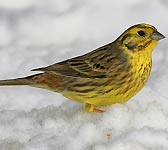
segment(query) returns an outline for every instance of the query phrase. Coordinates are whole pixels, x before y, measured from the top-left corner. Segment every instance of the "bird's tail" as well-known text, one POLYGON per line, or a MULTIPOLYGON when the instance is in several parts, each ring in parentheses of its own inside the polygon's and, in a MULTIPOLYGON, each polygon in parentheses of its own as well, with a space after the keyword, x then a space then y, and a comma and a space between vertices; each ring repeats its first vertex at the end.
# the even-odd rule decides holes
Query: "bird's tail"
POLYGON ((28 81, 24 79, 11 79, 7 80, 0 80, 0 86, 4 86, 15 85, 29 85, 30 84, 29 81, 28 81))
POLYGON ((56 92, 57 90, 58 92, 63 88, 60 85, 60 84, 62 81, 64 77, 51 72, 49 73, 45 72, 47 73, 41 73, 30 76, 25 77, 21 78, 12 79, 6 80, 0 80, 0 86, 10 86, 15 85, 13 86, 24 85, 32 86, 34 87, 41 88, 54 91, 56 92))
POLYGON ((34 84, 35 83, 31 80, 34 75, 33 75, 31 76, 30 76, 22 78, 11 79, 5 80, 0 80, 0 86, 6 86, 17 85, 15 86, 20 85, 30 85, 30 86, 34 84))

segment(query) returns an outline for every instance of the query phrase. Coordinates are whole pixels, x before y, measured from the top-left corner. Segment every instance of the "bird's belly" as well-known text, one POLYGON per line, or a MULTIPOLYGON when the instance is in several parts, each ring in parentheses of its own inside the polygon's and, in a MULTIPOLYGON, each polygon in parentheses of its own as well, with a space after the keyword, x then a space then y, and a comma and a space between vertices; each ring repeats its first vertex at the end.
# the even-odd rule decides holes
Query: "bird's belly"
POLYGON ((105 87, 101 87, 103 88, 101 90, 100 87, 95 88, 94 90, 89 90, 84 93, 82 93, 71 91, 64 91, 62 94, 69 99, 80 102, 92 104, 96 106, 100 106, 109 105, 117 103, 122 103, 127 101, 132 97, 138 93, 142 88, 146 82, 141 82, 141 80, 135 80, 127 84, 124 83, 119 86, 109 85, 105 87))
POLYGON ((109 105, 117 103, 123 103, 127 101, 132 97, 135 95, 143 88, 144 84, 141 84, 137 82, 133 83, 135 84, 122 85, 121 88, 119 88, 114 90, 108 91, 110 92, 103 94, 101 97, 100 95, 96 101, 95 99, 95 105, 100 106, 105 105, 109 105))
POLYGON ((116 103, 122 103, 127 101, 132 97, 135 95, 143 88, 147 81, 150 74, 150 67, 147 66, 149 65, 144 65, 146 66, 142 68, 142 67, 132 71, 134 72, 131 75, 127 73, 123 73, 122 75, 115 76, 115 80, 114 78, 100 79, 92 80, 87 79, 75 80, 67 85, 69 85, 69 87, 61 93, 69 99, 80 102, 92 104, 96 106, 109 105, 116 103))

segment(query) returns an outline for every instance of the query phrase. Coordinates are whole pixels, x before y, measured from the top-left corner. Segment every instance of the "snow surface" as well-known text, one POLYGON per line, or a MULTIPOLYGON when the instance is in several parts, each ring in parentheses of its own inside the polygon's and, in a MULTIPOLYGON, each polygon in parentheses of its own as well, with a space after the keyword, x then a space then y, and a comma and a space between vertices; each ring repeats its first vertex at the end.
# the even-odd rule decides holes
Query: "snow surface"
MULTIPOLYGON (((59 94, 44 90, 28 87, 0 87, 0 150, 168 150, 168 144, 168 70, 168 39, 160 41, 153 54, 153 70, 149 82, 141 92, 125 104, 116 104, 104 109, 108 110, 102 114, 88 113, 84 111, 81 104, 70 101, 59 94)), ((20 77, 32 74, 31 69, 44 66, 75 56, 83 54, 95 48, 112 41, 120 35, 125 29, 134 24, 139 23, 149 23, 155 25, 161 33, 168 37, 168 0, 116 0, 118 1, 108 0, 104 1, 100 0, 39 0, 0 0, 0 79, 20 77)))

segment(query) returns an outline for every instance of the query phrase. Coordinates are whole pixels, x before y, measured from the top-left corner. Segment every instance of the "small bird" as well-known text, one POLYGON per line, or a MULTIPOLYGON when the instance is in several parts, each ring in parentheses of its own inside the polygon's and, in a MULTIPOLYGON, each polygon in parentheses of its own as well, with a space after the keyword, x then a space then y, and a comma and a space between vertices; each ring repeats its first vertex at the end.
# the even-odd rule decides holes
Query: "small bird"
POLYGON ((110 43, 81 56, 76 57, 60 62, 54 64, 46 67, 34 69, 31 71, 39 71, 43 72, 34 75, 21 78, 5 80, 0 80, 0 86, 17 85, 26 85, 49 90, 60 93, 67 98, 84 104, 84 109, 88 112, 103 112, 105 111, 97 108, 99 106, 103 106, 110 105, 116 103, 122 103, 127 101, 141 90, 144 86, 148 79, 150 75, 152 64, 152 52, 154 48, 160 40, 166 37, 158 32, 154 26, 147 24, 138 24, 129 28, 114 41, 110 43))

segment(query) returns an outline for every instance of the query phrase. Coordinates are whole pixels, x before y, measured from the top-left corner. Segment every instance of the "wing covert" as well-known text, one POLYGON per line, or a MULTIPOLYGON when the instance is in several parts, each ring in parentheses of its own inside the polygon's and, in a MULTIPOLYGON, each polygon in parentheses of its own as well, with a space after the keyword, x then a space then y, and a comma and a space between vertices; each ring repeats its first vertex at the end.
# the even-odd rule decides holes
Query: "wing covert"
POLYGON ((107 58, 109 58, 109 55, 111 60, 111 52, 107 51, 109 49, 109 45, 105 45, 107 46, 104 46, 91 52, 84 55, 72 58, 55 64, 51 65, 47 67, 34 69, 31 71, 43 71, 45 72, 50 71, 66 76, 78 77, 85 78, 102 78, 106 77, 106 73, 107 73, 110 67, 111 63, 107 62, 107 58))

